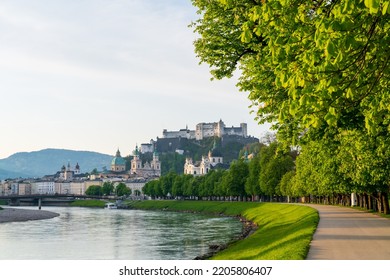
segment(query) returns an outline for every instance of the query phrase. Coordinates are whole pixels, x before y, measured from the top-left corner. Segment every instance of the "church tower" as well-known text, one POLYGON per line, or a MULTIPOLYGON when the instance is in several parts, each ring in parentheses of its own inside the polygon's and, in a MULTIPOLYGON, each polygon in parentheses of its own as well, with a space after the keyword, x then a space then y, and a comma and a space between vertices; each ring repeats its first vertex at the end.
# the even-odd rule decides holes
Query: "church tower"
POLYGON ((141 169, 142 169, 142 162, 139 156, 139 154, 138 145, 137 145, 133 155, 133 158, 131 162, 131 174, 137 174, 137 171, 141 169))
POLYGON ((75 175, 79 175, 81 173, 79 163, 78 165, 78 161, 77 164, 76 164, 74 173, 75 175))
POLYGON ((70 162, 68 162, 68 164, 64 174, 64 179, 69 181, 73 179, 73 171, 71 169, 70 162))
POLYGON ((154 170, 154 175, 155 175, 159 177, 161 176, 161 162, 159 161, 159 157, 157 151, 155 150, 153 154, 153 159, 151 165, 152 170, 154 170))

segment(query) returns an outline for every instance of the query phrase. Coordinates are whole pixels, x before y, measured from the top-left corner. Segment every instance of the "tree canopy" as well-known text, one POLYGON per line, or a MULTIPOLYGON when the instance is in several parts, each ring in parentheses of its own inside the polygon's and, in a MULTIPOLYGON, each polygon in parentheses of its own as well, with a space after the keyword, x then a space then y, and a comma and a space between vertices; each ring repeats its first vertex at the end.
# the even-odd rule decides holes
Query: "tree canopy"
POLYGON ((250 0, 192 0, 201 17, 191 25, 200 36, 195 42, 195 50, 201 62, 210 64, 213 77, 219 79, 232 76, 237 68, 241 69, 238 87, 248 93, 259 122, 272 122, 286 141, 296 142, 302 135, 316 137, 336 133, 338 128, 344 129, 357 128, 375 134, 387 128, 389 124, 390 95, 388 94, 389 82, 390 39, 389 2, 384 0, 347 1, 279 0, 264 1, 250 0))
MULTIPOLYGON (((302 195, 347 195, 353 192, 370 196, 377 200, 379 209, 384 204, 384 212, 389 212, 388 198, 389 186, 390 155, 387 150, 390 128, 390 0, 213 0, 191 0, 198 9, 199 18, 190 25, 199 36, 194 43, 195 51, 201 62, 210 64, 212 77, 217 79, 230 78, 235 74, 239 75, 238 89, 247 93, 252 103, 251 108, 259 123, 271 122, 277 132, 278 140, 286 146, 298 145, 300 149, 295 171, 291 170, 289 159, 281 162, 266 160, 268 167, 262 166, 260 158, 260 188, 262 192, 302 195), (283 162, 287 167, 289 181, 279 179, 273 183, 270 176, 275 166, 280 166, 283 162)), ((252 180, 246 186, 249 193, 255 187, 252 180)))

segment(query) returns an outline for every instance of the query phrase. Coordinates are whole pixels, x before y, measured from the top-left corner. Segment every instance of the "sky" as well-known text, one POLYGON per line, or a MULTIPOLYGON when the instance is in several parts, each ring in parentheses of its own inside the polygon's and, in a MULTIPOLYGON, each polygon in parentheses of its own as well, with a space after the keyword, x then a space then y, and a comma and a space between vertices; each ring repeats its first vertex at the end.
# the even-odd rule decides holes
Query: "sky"
POLYGON ((188 25, 198 17, 190 0, 71 0, 1 0, 0 6, 0 160, 18 152, 27 152, 50 148, 92 151, 114 155, 118 147, 123 156, 131 154, 137 144, 145 143, 162 136, 163 128, 172 131, 184 128, 195 129, 196 124, 203 122, 216 122, 222 119, 226 126, 237 126, 244 122, 248 124, 248 134, 259 138, 266 133, 268 126, 259 126, 250 112, 247 94, 236 89, 237 78, 211 81, 208 65, 200 64, 194 51, 193 42, 197 36, 188 25))

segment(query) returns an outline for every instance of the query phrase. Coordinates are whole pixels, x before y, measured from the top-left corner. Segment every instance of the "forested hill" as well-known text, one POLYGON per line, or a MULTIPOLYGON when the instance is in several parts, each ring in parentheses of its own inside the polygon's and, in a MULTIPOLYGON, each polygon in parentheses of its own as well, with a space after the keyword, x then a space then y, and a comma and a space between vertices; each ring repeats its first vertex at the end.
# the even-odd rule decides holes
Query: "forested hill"
POLYGON ((90 172, 95 168, 101 171, 103 166, 109 168, 112 156, 95 152, 85 151, 78 151, 62 149, 45 149, 40 151, 28 152, 22 152, 14 154, 7 158, 0 160, 0 179, 23 177, 39 177, 50 174, 53 174, 60 170, 63 165, 70 164, 73 169, 78 162, 81 172, 90 172))
POLYGON ((222 157, 224 161, 227 165, 234 160, 238 159, 240 155, 240 151, 246 146, 255 143, 259 143, 259 139, 254 137, 224 136, 221 138, 216 137, 214 138, 206 138, 202 140, 198 140, 182 138, 157 138, 156 148, 160 155, 160 159, 162 163, 162 174, 164 175, 170 171, 174 171, 179 174, 183 173, 185 158, 190 157, 195 161, 201 160, 202 156, 205 156, 215 148, 222 157), (184 152, 181 156, 177 151, 184 152))
MULTIPOLYGON (((102 170, 105 166, 108 170, 113 156, 89 151, 78 151, 62 149, 45 149, 40 151, 30 152, 22 152, 14 154, 9 157, 4 159, 0 159, 0 179, 15 178, 41 177, 45 175, 53 174, 60 170, 62 166, 69 163, 73 169, 78 162, 82 173, 87 172, 91 172, 93 169, 102 170)), ((166 174, 170 171, 174 171, 179 174, 183 173, 185 158, 190 156, 195 161, 201 160, 202 156, 206 156, 208 152, 216 148, 223 157, 224 161, 227 165, 240 157, 240 152, 244 147, 253 143, 259 143, 259 139, 252 137, 245 138, 236 136, 225 136, 222 138, 209 138, 199 141, 180 138, 167 138, 157 139, 156 145, 162 164, 162 175, 166 174), (183 154, 176 153, 181 150, 183 154)), ((152 161, 152 153, 147 153, 140 156, 143 162, 152 161)), ((126 157, 127 165, 129 170, 131 157, 126 157)))

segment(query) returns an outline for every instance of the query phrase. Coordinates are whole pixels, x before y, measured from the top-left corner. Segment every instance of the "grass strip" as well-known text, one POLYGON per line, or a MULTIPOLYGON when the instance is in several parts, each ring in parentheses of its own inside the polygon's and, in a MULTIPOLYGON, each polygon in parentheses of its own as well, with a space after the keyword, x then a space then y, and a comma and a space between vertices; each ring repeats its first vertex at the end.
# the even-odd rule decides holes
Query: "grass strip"
POLYGON ((257 224, 258 228, 254 233, 245 239, 234 242, 226 249, 214 255, 211 259, 234 260, 302 260, 306 258, 312 238, 319 221, 319 216, 317 211, 311 207, 287 204, 267 203, 233 202, 186 201, 136 201, 129 203, 129 207, 146 210, 159 210, 193 212, 208 214, 221 214, 231 216, 241 216, 257 224))
POLYGON ((70 203, 70 206, 75 207, 87 207, 100 208, 104 208, 105 204, 107 203, 106 201, 98 200, 75 200, 74 202, 70 203))

